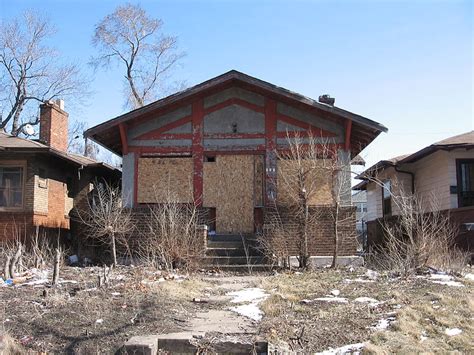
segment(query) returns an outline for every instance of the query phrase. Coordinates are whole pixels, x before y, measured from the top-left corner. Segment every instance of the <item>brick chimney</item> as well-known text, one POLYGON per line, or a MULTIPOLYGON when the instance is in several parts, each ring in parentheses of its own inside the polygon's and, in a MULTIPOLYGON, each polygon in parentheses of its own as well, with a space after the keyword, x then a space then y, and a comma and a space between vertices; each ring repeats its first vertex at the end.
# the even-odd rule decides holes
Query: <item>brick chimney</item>
POLYGON ((40 105, 40 130, 39 139, 46 144, 55 149, 63 151, 67 151, 68 139, 68 113, 64 111, 64 100, 57 100, 55 101, 49 101, 40 105))

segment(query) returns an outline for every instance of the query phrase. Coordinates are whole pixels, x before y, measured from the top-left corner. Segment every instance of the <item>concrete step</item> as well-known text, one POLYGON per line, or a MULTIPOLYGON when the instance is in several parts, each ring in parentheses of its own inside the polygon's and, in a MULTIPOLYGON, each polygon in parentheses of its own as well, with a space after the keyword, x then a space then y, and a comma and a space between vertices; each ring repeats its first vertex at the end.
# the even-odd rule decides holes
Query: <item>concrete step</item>
POLYGON ((249 256, 248 258, 244 256, 207 256, 202 259, 203 265, 244 265, 251 264, 249 265, 260 264, 265 264, 265 257, 261 256, 249 256))
POLYGON ((210 269, 210 270, 214 269, 219 270, 225 272, 235 272, 239 273, 260 272, 268 272, 272 270, 272 266, 268 264, 256 264, 254 265, 202 265, 203 270, 204 269, 210 269))
MULTIPOLYGON (((207 248, 206 253, 207 256, 221 256, 244 257, 246 256, 246 252, 243 247, 235 248, 218 248, 210 247, 212 248, 207 248)), ((249 248, 248 247, 247 252, 249 256, 262 256, 262 255, 261 251, 254 248, 249 248)))
POLYGON ((208 240, 207 243, 207 247, 210 248, 234 249, 238 249, 239 248, 243 249, 243 245, 241 241, 216 241, 208 240))

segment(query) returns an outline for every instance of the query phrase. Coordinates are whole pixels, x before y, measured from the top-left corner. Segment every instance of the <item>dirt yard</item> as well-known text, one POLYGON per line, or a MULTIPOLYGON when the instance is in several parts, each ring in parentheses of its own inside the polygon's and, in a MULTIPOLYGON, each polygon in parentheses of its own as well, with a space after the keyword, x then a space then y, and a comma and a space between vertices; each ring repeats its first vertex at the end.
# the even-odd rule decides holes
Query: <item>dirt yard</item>
POLYGON ((445 275, 422 275, 409 279, 390 278, 365 269, 320 270, 306 273, 257 274, 246 276, 200 273, 189 276, 176 276, 144 268, 120 267, 112 271, 108 287, 97 288, 97 280, 103 269, 66 267, 62 269, 60 285, 52 289, 46 282, 50 274, 37 271, 26 275, 17 285, 0 287, 1 310, 4 338, 11 337, 25 351, 84 354, 95 353, 115 353, 131 336, 138 335, 188 332, 199 335, 201 342, 232 336, 252 341, 256 338, 269 340, 283 350, 334 354, 354 350, 376 353, 393 352, 440 352, 457 351, 468 353, 474 350, 474 300, 473 296, 474 282, 468 277, 455 278, 445 275))

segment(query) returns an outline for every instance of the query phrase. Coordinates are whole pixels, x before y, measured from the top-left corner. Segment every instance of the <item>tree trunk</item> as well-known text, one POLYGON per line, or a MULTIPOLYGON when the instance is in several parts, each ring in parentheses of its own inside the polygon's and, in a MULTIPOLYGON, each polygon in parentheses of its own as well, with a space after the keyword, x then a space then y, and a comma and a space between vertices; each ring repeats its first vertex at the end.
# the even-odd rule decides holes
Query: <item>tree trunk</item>
POLYGON ((20 120, 20 116, 22 112, 24 107, 24 103, 22 102, 21 101, 18 105, 18 107, 13 117, 12 125, 11 134, 15 136, 18 136, 20 132, 19 133, 20 120))
POLYGON ((113 233, 112 232, 111 239, 112 247, 113 263, 114 268, 117 264, 116 246, 115 234, 113 233))
POLYGON ((6 280, 11 278, 10 269, 11 256, 8 255, 6 258, 4 266, 4 279, 6 280))
POLYGON ((334 224, 334 241, 335 243, 333 253, 333 258, 331 267, 336 269, 337 263, 338 252, 339 246, 338 226, 339 220, 339 205, 336 201, 335 211, 334 224))
POLYGON ((52 285, 56 285, 58 284, 60 268, 61 253, 59 249, 57 247, 55 250, 55 256, 53 272, 53 276, 52 285))
POLYGON ((10 267, 10 277, 13 278, 16 276, 17 266, 19 260, 21 256, 22 250, 22 244, 20 243, 18 243, 18 248, 11 262, 10 267))

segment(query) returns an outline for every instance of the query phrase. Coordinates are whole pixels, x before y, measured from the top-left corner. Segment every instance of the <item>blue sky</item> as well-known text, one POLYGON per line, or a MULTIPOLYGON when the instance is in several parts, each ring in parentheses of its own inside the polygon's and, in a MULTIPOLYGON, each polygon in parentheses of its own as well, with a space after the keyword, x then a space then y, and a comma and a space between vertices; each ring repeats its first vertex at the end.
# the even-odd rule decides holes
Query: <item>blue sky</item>
MULTIPOLYGON (((188 53, 173 77, 193 85, 232 69, 238 70, 314 98, 323 93, 328 93, 335 97, 337 106, 380 122, 389 128, 389 133, 380 135, 362 154, 368 163, 417 150, 438 140, 474 129, 473 106, 473 9, 471 1, 249 1, 190 1, 180 0, 164 1, 139 1, 151 16, 164 20, 164 32, 178 36, 180 49, 188 53)), ((58 29, 53 41, 66 60, 82 64, 86 73, 91 76, 93 71, 85 65, 94 52, 91 42, 94 25, 123 2, 115 1, 44 0, 40 1, 0 0, 0 12, 2 21, 18 15, 25 9, 33 9, 48 16, 58 29)), ((118 115, 124 111, 122 92, 121 73, 116 70, 94 73, 90 90, 94 92, 82 108, 69 110, 72 117, 86 121, 92 126, 118 115)))

